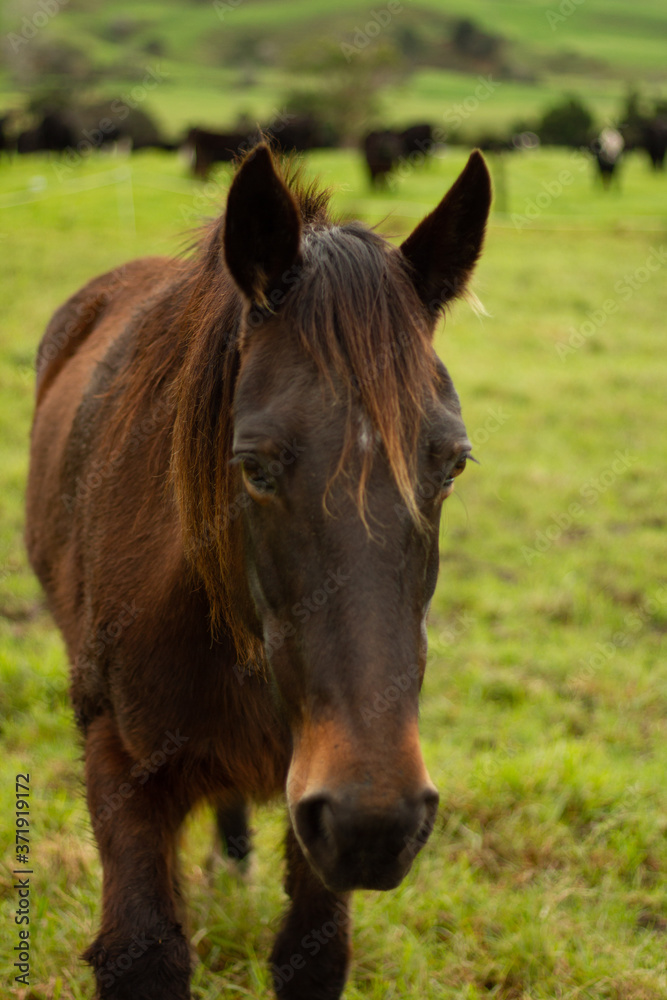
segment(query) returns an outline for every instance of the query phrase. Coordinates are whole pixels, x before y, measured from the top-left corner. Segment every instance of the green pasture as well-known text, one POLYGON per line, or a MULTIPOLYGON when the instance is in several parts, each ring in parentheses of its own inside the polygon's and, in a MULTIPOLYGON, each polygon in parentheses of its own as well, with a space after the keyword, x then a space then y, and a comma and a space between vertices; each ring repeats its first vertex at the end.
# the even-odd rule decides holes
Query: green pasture
MULTIPOLYGON (((442 528, 440 577, 430 621, 430 659, 422 702, 422 737, 428 768, 442 795, 437 829, 400 889, 389 893, 356 893, 354 903, 354 960, 345 996, 351 1000, 663 1000, 667 995, 667 782, 667 596, 665 388, 667 384, 667 177, 652 174, 640 156, 628 157, 618 191, 595 187, 589 165, 555 150, 490 162, 506 194, 494 213, 474 287, 487 315, 457 302, 436 338, 457 386, 479 466, 470 466, 446 505, 442 528)), ((33 388, 32 359, 44 326, 61 301, 93 274, 139 254, 177 252, 200 216, 220 211, 230 174, 223 166, 206 186, 189 180, 184 164, 173 154, 139 154, 130 160, 99 155, 68 166, 42 157, 0 163, 0 707, 3 866, 0 870, 0 995, 29 1000, 80 1000, 91 996, 92 976, 77 957, 93 937, 99 916, 100 868, 83 800, 80 751, 68 703, 66 657, 22 548, 23 505, 33 388), (32 860, 31 986, 22 993, 12 990, 14 777, 30 772, 32 860)), ((206 811, 193 818, 184 836, 182 859, 197 964, 192 995, 199 1000, 269 996, 266 959, 284 901, 279 875, 284 809, 278 804, 255 812, 256 859, 247 882, 223 871, 210 882, 204 871, 213 827, 206 811)), ((334 188, 334 206, 400 238, 437 202, 464 164, 465 153, 457 150, 421 166, 406 165, 390 190, 369 193, 361 163, 353 151, 319 152, 306 165, 334 188)))
MULTIPOLYGON (((482 134, 505 135, 518 123, 536 121, 546 108, 572 93, 582 95, 595 116, 598 125, 617 122, 629 87, 624 79, 586 76, 574 73, 556 75, 549 73, 537 81, 506 80, 494 73, 468 74, 425 67, 383 89, 378 98, 378 112, 368 125, 394 125, 402 127, 411 122, 427 121, 453 139, 474 139, 482 134)), ((267 124, 289 111, 289 96, 295 89, 294 76, 279 66, 262 67, 251 72, 215 65, 188 66, 170 58, 141 55, 134 78, 101 84, 99 96, 118 102, 117 108, 137 107, 151 114, 166 137, 179 141, 191 125, 220 130, 231 127, 241 115, 259 124, 267 124)), ((3 83, 0 74, 0 111, 22 106, 22 96, 3 83)), ((323 84, 315 78, 299 77, 299 85, 317 88, 323 84)), ((667 94, 664 83, 649 90, 655 97, 667 94)))
MULTIPOLYGON (((427 121, 450 137, 476 137, 482 134, 505 135, 518 123, 536 121, 543 111, 569 93, 581 94, 591 108, 599 126, 618 121, 627 91, 627 83, 618 79, 587 77, 571 73, 557 76, 550 74, 535 82, 505 80, 492 73, 468 74, 425 68, 384 89, 379 96, 379 106, 375 124, 403 126, 410 122, 427 121)), ((288 96, 294 88, 294 77, 277 67, 265 68, 247 78, 234 70, 208 67, 191 72, 164 60, 145 60, 146 73, 153 69, 161 74, 160 84, 146 96, 145 107, 158 121, 167 134, 178 137, 193 123, 215 129, 231 126, 239 116, 244 115, 265 124, 289 109, 288 96)), ((107 88, 111 97, 132 100, 133 84, 119 88, 107 88)), ((665 92, 664 86, 651 91, 658 95, 665 92)), ((317 80, 308 80, 311 86, 318 87, 317 80)))

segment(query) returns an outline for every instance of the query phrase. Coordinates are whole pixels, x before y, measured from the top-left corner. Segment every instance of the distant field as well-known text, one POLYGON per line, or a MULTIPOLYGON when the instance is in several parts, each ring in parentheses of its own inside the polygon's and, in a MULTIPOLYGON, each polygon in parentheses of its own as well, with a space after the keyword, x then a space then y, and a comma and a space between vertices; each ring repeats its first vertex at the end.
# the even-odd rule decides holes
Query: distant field
MULTIPOLYGON (((387 34, 419 17, 436 15, 451 18, 472 18, 487 29, 494 30, 521 48, 527 59, 566 51, 602 61, 612 69, 612 75, 632 71, 664 81, 666 73, 663 44, 666 16, 661 0, 588 0, 561 5, 561 0, 530 0, 500 4, 493 0, 406 0, 386 28, 387 34)), ((177 54, 185 62, 196 52, 210 54, 212 40, 225 47, 260 32, 279 46, 295 44, 305 38, 320 37, 334 38, 363 27, 374 11, 386 9, 386 4, 360 4, 352 0, 280 0, 248 0, 187 5, 187 17, 183 0, 135 4, 122 0, 112 6, 80 4, 55 20, 60 32, 72 23, 81 38, 93 36, 111 60, 114 48, 105 40, 112 36, 113 26, 124 21, 138 25, 138 43, 145 43, 158 38, 163 40, 173 58, 177 54)))
MULTIPOLYGON (((419 71, 403 82, 387 88, 382 92, 377 120, 383 123, 402 125, 417 121, 427 121, 451 134, 453 124, 460 124, 462 136, 475 136, 481 133, 503 134, 518 121, 536 119, 544 110, 568 93, 584 94, 600 126, 609 121, 617 121, 625 97, 626 85, 621 80, 589 79, 581 76, 549 77, 535 84, 503 80, 488 74, 472 75, 427 69, 419 71), (481 84, 488 96, 478 102, 475 96, 481 84)), ((269 69, 252 76, 252 80, 240 86, 235 73, 207 72, 183 76, 169 64, 158 62, 165 79, 146 99, 146 106, 170 135, 177 136, 195 122, 212 129, 230 126, 241 113, 262 124, 287 108, 286 96, 294 86, 294 79, 283 71, 269 69)), ((130 94, 131 87, 116 88, 115 94, 130 94)))
MULTIPOLYGON (((480 466, 468 471, 447 505, 442 534, 442 566, 430 624, 431 654, 423 698, 422 729, 427 765, 442 795, 437 831, 401 888, 388 894, 356 893, 353 964, 347 1000, 411 997, 436 1000, 665 1000, 667 792, 664 767, 667 732, 665 473, 667 178, 652 175, 639 157, 627 162, 621 192, 602 193, 568 153, 550 151, 506 160, 508 204, 494 215, 475 287, 489 315, 478 319, 464 303, 455 306, 436 342, 455 380, 480 466), (525 212, 539 200, 543 207, 532 221, 525 212)), ((175 252, 200 214, 220 210, 229 175, 224 167, 206 187, 189 180, 175 155, 144 154, 127 161, 98 156, 60 179, 46 157, 0 164, 0 299, 3 304, 0 355, 0 781, 8 802, 16 773, 29 770, 32 784, 34 948, 30 1000, 81 1000, 90 996, 91 977, 78 960, 98 921, 100 871, 81 794, 81 764, 67 697, 67 669, 63 649, 27 564, 21 538, 35 346, 54 307, 91 275, 138 254, 175 252)), ((212 832, 209 816, 194 818, 182 852, 194 943, 200 958, 193 993, 196 1000, 267 996, 266 956, 283 900, 277 872, 283 810, 278 806, 256 813, 257 866, 248 886, 223 873, 210 888, 201 872, 212 832)), ((350 151, 318 153, 306 162, 336 187, 335 205, 401 236, 436 202, 465 162, 462 150, 405 175, 393 191, 369 194, 359 159, 350 151)), ((11 933, 15 900, 6 866, 0 876, 0 920, 11 933)), ((0 957, 2 982, 12 982, 8 947, 0 957)), ((8 808, 0 821, 3 839, 14 835, 8 808)))
MULTIPOLYGON (((296 87, 313 85, 299 73, 286 73, 284 60, 297 48, 312 54, 357 39, 367 52, 389 40, 424 35, 428 40, 449 38, 453 18, 473 18, 483 30, 500 33, 505 40, 504 54, 493 75, 502 85, 462 125, 463 133, 504 130, 518 119, 531 118, 568 91, 584 96, 601 122, 617 118, 628 87, 638 87, 651 99, 667 96, 667 69, 664 56, 667 16, 662 0, 584 0, 529 0, 503 4, 492 0, 407 0, 378 35, 365 35, 366 24, 387 5, 360 5, 351 0, 308 3, 304 0, 224 0, 185 4, 183 0, 147 0, 138 5, 125 0, 111 5, 79 0, 68 5, 27 41, 7 45, 5 69, 0 65, 0 109, 21 106, 28 77, 21 67, 44 42, 56 41, 77 47, 104 74, 94 90, 107 97, 126 98, 147 71, 157 70, 163 82, 139 104, 155 115, 168 135, 177 136, 191 123, 218 128, 230 125, 241 112, 263 122, 285 104, 286 95, 296 87), (10 63, 17 70, 13 81, 7 72, 10 63)), ((478 75, 454 72, 428 64, 383 92, 378 121, 429 120, 438 125, 452 106, 474 95, 478 75)), ((21 32, 26 10, 20 7, 3 12, 5 38, 21 32)))
POLYGON ((573 51, 585 56, 597 58, 620 70, 640 72, 642 76, 655 74, 655 78, 664 78, 665 68, 662 40, 665 24, 665 9, 660 0, 641 0, 635 3, 630 0, 583 0, 564 3, 560 0, 524 0, 520 2, 498 3, 494 0, 421 0, 421 5, 463 17, 473 17, 481 23, 538 52, 573 51))
MULTIPOLYGON (((453 124, 460 124, 462 137, 477 136, 481 133, 503 134, 518 121, 534 120, 547 108, 569 93, 584 95, 599 124, 617 121, 626 93, 626 84, 620 79, 590 78, 579 75, 547 76, 536 83, 502 80, 492 74, 473 75, 424 68, 401 82, 385 88, 379 98, 379 110, 376 118, 368 122, 369 129, 377 124, 400 125, 417 121, 427 121, 451 134, 453 124), (474 105, 474 114, 469 111, 480 84, 487 87, 489 96, 474 105)), ((152 72, 160 82, 142 95, 137 105, 154 117, 164 134, 173 139, 181 138, 193 124, 212 129, 228 129, 241 114, 260 124, 269 122, 278 114, 287 110, 289 94, 295 87, 294 76, 278 68, 263 68, 246 75, 234 70, 204 66, 200 68, 185 67, 167 59, 143 55, 139 82, 123 81, 107 82, 102 89, 104 96, 127 105, 134 101, 144 75, 152 72)), ((19 93, 3 90, 0 83, 0 108, 21 106, 23 99, 19 93)))

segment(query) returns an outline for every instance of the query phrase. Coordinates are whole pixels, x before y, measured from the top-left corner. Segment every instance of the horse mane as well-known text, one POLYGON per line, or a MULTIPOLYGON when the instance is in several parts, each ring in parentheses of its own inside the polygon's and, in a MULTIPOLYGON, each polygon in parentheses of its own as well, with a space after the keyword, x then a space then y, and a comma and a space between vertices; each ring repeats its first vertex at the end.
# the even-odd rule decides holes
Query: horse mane
MULTIPOLYGON (((344 445, 329 485, 342 473, 347 476, 359 426, 351 417, 361 409, 382 444, 408 515, 421 526, 415 488, 416 444, 423 417, 425 400, 435 387, 437 358, 432 348, 432 332, 401 254, 376 232, 358 222, 339 222, 330 215, 330 191, 304 181, 301 169, 289 161, 278 168, 300 211, 303 233, 299 275, 281 307, 281 315, 298 334, 303 349, 314 361, 322 377, 347 406, 348 422, 344 445)), ((210 600, 212 625, 231 634, 241 665, 263 663, 262 645, 246 624, 253 618, 249 595, 241 596, 235 567, 241 565, 243 540, 237 520, 246 499, 237 468, 230 464, 232 441, 232 406, 242 350, 243 316, 248 309, 226 268, 223 254, 224 214, 203 229, 169 306, 162 305, 164 330, 147 341, 141 361, 128 367, 137 400, 148 379, 155 393, 163 384, 175 407, 171 455, 171 471, 186 553, 210 600)), ((373 448, 363 451, 358 481, 349 484, 366 521, 365 488, 373 461, 373 448)))

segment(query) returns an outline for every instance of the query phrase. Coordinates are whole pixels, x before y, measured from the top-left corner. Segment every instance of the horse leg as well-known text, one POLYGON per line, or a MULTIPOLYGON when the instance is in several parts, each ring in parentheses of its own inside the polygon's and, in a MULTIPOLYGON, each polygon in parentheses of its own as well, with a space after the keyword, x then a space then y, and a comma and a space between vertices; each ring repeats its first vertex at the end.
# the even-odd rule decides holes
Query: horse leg
POLYGON ((103 867, 103 903, 102 924, 99 934, 84 956, 94 969, 99 1000, 189 1000, 190 952, 179 919, 180 904, 176 852, 178 831, 189 808, 170 786, 166 765, 149 777, 147 771, 137 773, 137 764, 127 753, 120 738, 115 721, 109 716, 100 716, 91 723, 86 737, 86 773, 88 805, 103 867))
POLYGON ((233 801, 217 807, 216 812, 216 824, 221 843, 224 851, 229 858, 239 863, 243 862, 247 857, 252 849, 249 825, 249 810, 244 799, 240 797, 233 801))
POLYGON ((230 860, 239 874, 246 874, 249 866, 249 856, 252 849, 252 844, 249 826, 249 810, 244 798, 240 795, 215 805, 215 819, 216 829, 214 843, 206 861, 206 868, 211 875, 226 867, 225 858, 230 860))
POLYGON ((287 867, 285 888, 291 902, 273 947, 270 960, 274 988, 280 1000, 338 1000, 342 993, 346 979, 350 955, 348 906, 349 894, 342 895, 329 891, 315 874, 306 859, 290 825, 286 842, 286 857, 287 867))

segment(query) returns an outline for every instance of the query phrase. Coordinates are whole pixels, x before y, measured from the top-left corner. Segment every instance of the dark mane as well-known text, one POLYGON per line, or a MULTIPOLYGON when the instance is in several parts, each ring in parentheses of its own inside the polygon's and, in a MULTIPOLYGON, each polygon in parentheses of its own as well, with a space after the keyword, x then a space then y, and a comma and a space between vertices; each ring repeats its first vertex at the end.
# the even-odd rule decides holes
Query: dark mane
MULTIPOLYGON (((380 438, 408 513, 419 521, 414 489, 414 452, 425 400, 435 381, 435 357, 431 345, 431 332, 400 253, 375 232, 359 222, 339 223, 329 213, 330 192, 303 181, 300 170, 289 163, 283 174, 298 205, 303 223, 302 254, 297 280, 281 306, 282 314, 299 336, 304 350, 315 362, 323 378, 344 393, 349 415, 356 400, 380 438)), ((162 334, 144 342, 140 334, 136 353, 125 372, 127 394, 138 404, 151 382, 154 399, 167 385, 176 410, 171 465, 186 550, 208 592, 214 626, 227 626, 243 660, 261 660, 261 645, 248 634, 226 568, 232 565, 240 543, 236 522, 240 489, 235 471, 230 466, 233 400, 242 344, 239 339, 245 305, 223 263, 224 215, 205 227, 191 260, 184 262, 182 279, 158 307, 164 313, 162 334)), ((365 486, 373 460, 371 448, 363 455, 360 479, 353 485, 361 512, 365 517, 365 486)), ((345 472, 356 435, 349 419, 345 444, 331 479, 345 472)), ((250 329, 255 318, 251 311, 245 318, 250 329)))

